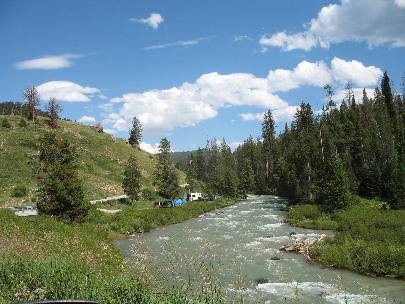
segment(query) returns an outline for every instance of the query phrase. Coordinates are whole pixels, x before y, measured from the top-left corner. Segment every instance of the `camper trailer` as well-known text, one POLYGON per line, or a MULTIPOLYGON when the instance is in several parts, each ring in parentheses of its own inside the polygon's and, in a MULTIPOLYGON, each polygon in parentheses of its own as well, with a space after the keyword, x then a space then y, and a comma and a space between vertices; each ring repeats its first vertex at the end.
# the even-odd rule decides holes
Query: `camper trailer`
POLYGON ((203 198, 203 197, 202 193, 189 193, 187 196, 187 200, 190 201, 202 200, 203 198))

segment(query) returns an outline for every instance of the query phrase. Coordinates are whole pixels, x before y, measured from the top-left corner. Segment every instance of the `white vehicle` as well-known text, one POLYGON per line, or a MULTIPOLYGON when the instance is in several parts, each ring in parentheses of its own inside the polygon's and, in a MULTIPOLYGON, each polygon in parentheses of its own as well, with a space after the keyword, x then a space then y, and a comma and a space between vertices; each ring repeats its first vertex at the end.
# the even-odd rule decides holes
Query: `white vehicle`
POLYGON ((25 217, 35 216, 38 215, 38 212, 36 208, 32 206, 26 206, 26 207, 15 209, 15 211, 14 211, 16 216, 25 217))
POLYGON ((203 197, 202 193, 189 193, 187 196, 187 200, 189 201, 193 201, 198 200, 203 198, 203 197))

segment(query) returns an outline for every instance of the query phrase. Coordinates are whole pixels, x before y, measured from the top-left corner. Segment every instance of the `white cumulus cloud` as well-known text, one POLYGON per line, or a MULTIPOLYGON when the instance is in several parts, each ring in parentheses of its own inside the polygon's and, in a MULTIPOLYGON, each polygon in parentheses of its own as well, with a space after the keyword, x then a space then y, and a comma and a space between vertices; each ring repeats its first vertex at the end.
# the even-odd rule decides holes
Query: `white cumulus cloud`
POLYGON ((179 87, 162 90, 154 90, 141 93, 129 93, 118 98, 114 98, 111 102, 123 104, 118 112, 111 113, 107 115, 106 123, 121 131, 127 130, 133 117, 137 115, 146 133, 155 134, 172 130, 177 127, 188 127, 193 126, 202 121, 216 116, 220 108, 228 106, 235 106, 248 105, 274 109, 285 107, 289 105, 279 97, 269 92, 266 78, 258 78, 251 74, 245 74, 241 73, 224 75, 215 72, 203 75, 194 83, 184 83, 179 87))
POLYGON ((154 144, 150 144, 145 142, 141 142, 140 144, 140 148, 145 151, 152 154, 156 154, 159 152, 158 145, 159 147, 159 143, 154 144))
MULTIPOLYGON (((280 123, 281 122, 287 122, 292 120, 298 108, 298 106, 289 106, 284 108, 278 109, 272 111, 273 118, 276 122, 280 123)), ((247 113, 243 113, 239 116, 243 119, 241 120, 250 121, 256 120, 261 122, 264 118, 264 114, 267 112, 249 113, 251 112, 247 113)))
POLYGON ((296 33, 289 34, 284 31, 271 34, 264 34, 258 43, 265 47, 278 47, 285 51, 289 51, 297 49, 302 49, 308 51, 314 47, 319 46, 326 48, 331 44, 340 43, 347 41, 360 42, 366 42, 369 46, 388 45, 395 47, 405 47, 405 32, 403 29, 405 26, 405 0, 342 0, 337 4, 332 4, 325 6, 319 11, 318 16, 305 25, 306 30, 296 33))
POLYGON ((157 29, 158 28, 160 24, 164 22, 164 18, 158 13, 151 13, 149 17, 147 18, 142 18, 138 19, 134 18, 130 18, 131 23, 132 22, 136 22, 145 24, 153 28, 153 29, 157 29))
POLYGON ((312 34, 306 33, 299 33, 290 35, 283 31, 272 35, 264 34, 259 41, 260 44, 264 46, 269 46, 278 47, 285 51, 290 51, 296 49, 303 49, 308 51, 317 45, 318 41, 312 34))
POLYGON ((279 69, 270 71, 268 75, 268 78, 270 89, 275 92, 280 91, 287 91, 306 85, 316 86, 321 87, 326 84, 332 82, 332 76, 330 70, 325 63, 321 62, 323 61, 313 63, 306 61, 302 61, 292 70, 279 69))
POLYGON ((69 67, 73 65, 73 59, 81 57, 80 55, 70 54, 65 54, 61 55, 51 56, 46 56, 38 58, 27 60, 21 61, 16 63, 15 66, 18 69, 26 70, 27 69, 34 69, 51 70, 65 68, 69 67))
POLYGON ((366 66, 361 62, 356 60, 346 61, 342 59, 336 57, 332 59, 331 65, 332 73, 335 80, 341 83, 346 83, 349 81, 359 86, 365 87, 369 86, 376 85, 383 73, 381 69, 374 66, 366 66))
MULTIPOLYGON (((291 121, 297 108, 290 105, 276 94, 305 86, 322 87, 326 84, 335 83, 340 87, 349 81, 358 86, 371 86, 376 85, 382 73, 379 68, 372 66, 367 66, 356 60, 348 61, 334 57, 329 65, 323 62, 313 62, 303 61, 291 70, 283 69, 270 70, 267 77, 263 78, 247 73, 220 74, 216 72, 201 75, 195 82, 191 83, 186 82, 179 86, 166 89, 132 93, 128 93, 110 100, 111 105, 115 105, 113 111, 105 114, 105 124, 119 131, 127 131, 131 124, 132 119, 135 115, 140 121, 146 134, 158 134, 171 131, 178 127, 189 127, 216 116, 221 108, 239 106, 250 106, 272 111, 274 118, 277 122, 291 121)), ((245 120, 261 120, 263 115, 260 111, 259 113, 241 113, 241 118, 245 120)))
MULTIPOLYGON (((341 89, 336 92, 336 93, 335 92, 334 99, 339 107, 340 103, 341 104, 344 99, 346 99, 347 95, 347 90, 343 89, 341 89)), ((363 88, 352 88, 352 91, 354 96, 357 103, 361 103, 362 102, 363 92, 363 88)), ((374 96, 374 89, 369 88, 365 88, 368 98, 373 98, 374 96)))
POLYGON ((86 86, 82 86, 78 84, 68 81, 50 81, 37 86, 37 89, 40 95, 41 99, 46 100, 54 96, 58 101, 73 102, 88 102, 95 94, 99 94, 100 90, 96 88, 86 86))
POLYGON ((87 116, 85 115, 81 117, 78 121, 79 122, 85 124, 92 124, 96 122, 96 118, 92 116, 87 116))

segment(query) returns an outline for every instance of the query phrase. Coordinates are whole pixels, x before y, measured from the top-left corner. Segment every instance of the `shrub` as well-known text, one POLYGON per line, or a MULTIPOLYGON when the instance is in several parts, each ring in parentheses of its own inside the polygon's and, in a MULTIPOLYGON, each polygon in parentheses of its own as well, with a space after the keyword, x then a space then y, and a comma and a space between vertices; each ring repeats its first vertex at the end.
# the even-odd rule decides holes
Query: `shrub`
POLYGON ((158 199, 159 196, 158 196, 157 192, 151 189, 147 188, 146 188, 142 190, 142 197, 144 200, 153 201, 157 199, 158 199))
POLYGON ((2 127, 7 128, 11 128, 12 126, 6 117, 5 116, 2 120, 1 125, 2 127))
POLYGON ((19 184, 14 187, 12 194, 13 197, 23 197, 27 196, 28 192, 28 191, 25 185, 23 185, 19 184))
POLYGON ((24 128, 28 126, 28 125, 25 119, 22 117, 19 122, 19 124, 18 122, 19 127, 24 128))
POLYGON ((317 219, 321 216, 321 212, 319 207, 318 205, 304 204, 302 205, 298 205, 294 206, 289 210, 288 215, 288 219, 290 219, 295 221, 299 221, 307 219, 311 219, 312 220, 317 219))
POLYGON ((337 228, 337 223, 333 220, 332 220, 330 215, 322 213, 318 205, 308 204, 304 204, 302 205, 297 205, 290 208, 287 215, 287 219, 289 223, 295 226, 312 229, 332 230, 337 228))

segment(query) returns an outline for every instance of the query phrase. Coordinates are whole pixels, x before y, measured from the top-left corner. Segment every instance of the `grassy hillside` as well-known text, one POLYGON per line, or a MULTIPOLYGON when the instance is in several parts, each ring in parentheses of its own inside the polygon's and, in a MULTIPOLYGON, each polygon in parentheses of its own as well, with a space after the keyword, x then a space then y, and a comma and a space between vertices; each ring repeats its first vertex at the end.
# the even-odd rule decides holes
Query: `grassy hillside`
MULTIPOLYGON (((152 188, 152 174, 154 166, 154 159, 152 155, 142 151, 137 151, 126 144, 123 140, 114 138, 108 134, 96 132, 93 128, 68 121, 60 121, 60 128, 55 131, 70 141, 76 148, 80 157, 80 175, 84 182, 86 194, 89 199, 95 199, 123 194, 121 184, 123 169, 130 154, 135 153, 139 159, 144 179, 144 187, 152 188)), ((44 133, 49 131, 46 118, 40 118, 36 123, 28 122, 27 127, 21 127, 19 123, 22 118, 21 116, 4 116, 0 115, 0 122, 6 117, 11 124, 11 128, 0 127, 0 206, 9 206, 21 204, 25 201, 29 201, 36 183, 32 173, 36 165, 38 140, 44 133), (19 185, 26 186, 29 192, 27 196, 21 197, 15 197, 15 188, 19 185)), ((184 179, 183 174, 180 175, 184 179)))

